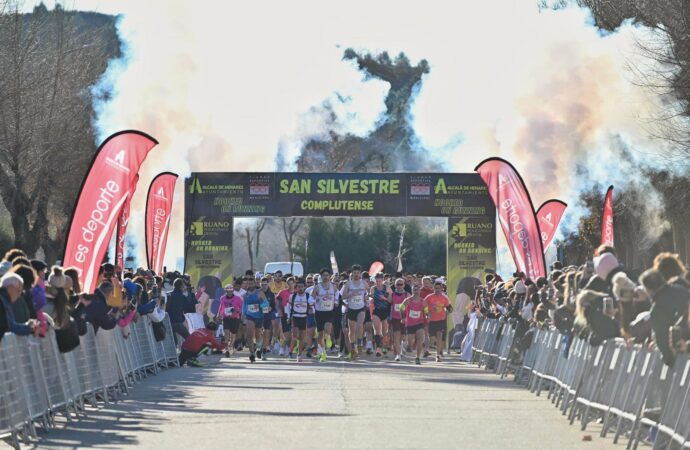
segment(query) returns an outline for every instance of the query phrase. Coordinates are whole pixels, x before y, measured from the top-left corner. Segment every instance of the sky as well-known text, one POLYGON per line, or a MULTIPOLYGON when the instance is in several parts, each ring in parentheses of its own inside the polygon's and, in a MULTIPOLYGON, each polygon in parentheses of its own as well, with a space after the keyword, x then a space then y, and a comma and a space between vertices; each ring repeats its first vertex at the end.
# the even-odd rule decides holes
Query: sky
MULTIPOLYGON (((637 175, 641 166, 660 164, 666 144, 649 138, 649 122, 668 107, 669 98, 642 85, 630 68, 650 65, 639 45, 656 38, 648 29, 627 23, 611 34, 595 29, 588 11, 572 6, 559 11, 539 10, 536 0, 424 2, 402 0, 330 2, 316 1, 206 2, 73 0, 65 3, 65 7, 119 15, 118 30, 124 46, 123 58, 112 62, 97 88, 115 93, 108 101, 96 105, 99 140, 119 130, 133 128, 148 132, 161 143, 142 166, 140 184, 146 187, 157 173, 170 170, 184 177, 192 171, 275 171, 278 148, 285 150, 289 162, 297 156, 303 141, 326 131, 318 106, 341 95, 349 100, 337 108, 341 130, 362 135, 373 128, 384 108, 386 82, 365 79, 351 62, 341 60, 345 47, 372 52, 406 53, 413 64, 425 58, 430 66, 412 109, 412 124, 422 143, 448 171, 470 172, 486 156, 503 156, 520 170, 536 205, 552 197, 569 202, 563 226, 572 228, 584 212, 576 203, 580 193, 594 185, 647 186, 637 175)), ((183 214, 181 202, 175 208, 166 258, 167 267, 175 267, 183 253, 183 214)), ((143 240, 143 214, 146 189, 140 188, 135 196, 130 226, 135 238, 143 240)), ((663 206, 650 190, 651 202, 644 214, 649 222, 650 237, 664 229, 663 206)), ((181 180, 175 195, 183 196, 181 180)))

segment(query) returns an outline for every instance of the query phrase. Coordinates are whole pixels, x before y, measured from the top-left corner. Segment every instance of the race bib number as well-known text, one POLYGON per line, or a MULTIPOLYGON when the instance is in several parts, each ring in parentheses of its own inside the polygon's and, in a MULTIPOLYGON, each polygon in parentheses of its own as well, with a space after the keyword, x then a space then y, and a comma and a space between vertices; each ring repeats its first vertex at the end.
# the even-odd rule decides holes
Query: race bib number
POLYGON ((409 313, 409 317, 413 319, 419 319, 421 316, 421 312, 419 311, 410 311, 409 313))
POLYGON ((232 307, 225 307, 224 310, 224 314, 227 316, 232 315, 234 311, 234 308, 232 307))
POLYGON ((270 306, 267 306, 263 308, 263 312, 264 314, 268 314, 272 311, 271 310, 270 306))
POLYGON ((331 299, 326 298, 322 300, 321 305, 323 309, 328 310, 333 309, 334 305, 334 303, 332 299, 331 299))
POLYGON ((394 309, 396 312, 400 312, 401 308, 401 304, 396 304, 394 305, 394 309))
POLYGON ((256 313, 259 312, 259 305, 255 304, 251 304, 253 305, 248 305, 248 312, 252 313, 256 313))
POLYGON ((350 307, 353 309, 360 309, 364 307, 364 300, 362 295, 355 295, 357 296, 353 296, 350 300, 350 307))

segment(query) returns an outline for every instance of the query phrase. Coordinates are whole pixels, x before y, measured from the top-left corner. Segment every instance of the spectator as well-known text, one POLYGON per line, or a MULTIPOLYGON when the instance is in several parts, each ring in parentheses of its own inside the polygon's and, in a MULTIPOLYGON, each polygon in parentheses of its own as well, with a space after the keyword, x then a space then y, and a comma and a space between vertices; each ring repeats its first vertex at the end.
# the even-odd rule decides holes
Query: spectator
POLYGON ((67 286, 67 281, 68 277, 64 275, 62 267, 57 266, 53 266, 48 280, 48 284, 46 288, 46 294, 48 301, 44 312, 50 316, 54 323, 54 327, 59 330, 65 328, 70 325, 70 309, 69 299, 65 290, 67 286))
POLYGON ((218 327, 215 322, 210 322, 205 328, 196 330, 186 338, 181 347, 181 352, 179 356, 179 363, 181 367, 187 364, 196 367, 202 366, 197 360, 198 357, 212 350, 222 351, 224 346, 214 337, 218 327))
POLYGON ((86 321, 91 323, 94 328, 94 332, 97 332, 100 327, 106 330, 112 329, 116 326, 117 322, 116 318, 109 313, 109 308, 107 302, 107 298, 113 294, 113 285, 109 282, 105 281, 100 284, 93 295, 84 297, 85 303, 85 317, 86 321))
MULTIPOLYGON (((24 303, 25 307, 29 310, 29 317, 33 319, 37 319, 37 314, 34 305, 32 294, 33 287, 37 280, 37 276, 36 273, 30 265, 20 264, 22 265, 14 265, 10 270, 10 272, 16 273, 23 279, 24 283, 22 297, 17 303, 24 303)), ((17 319, 16 310, 15 312, 15 318, 22 323, 22 320, 17 319)))
POLYGON ((688 309, 690 302, 690 291, 680 286, 671 285, 666 282, 662 273, 655 269, 650 269, 641 274, 640 281, 652 300, 652 307, 650 312, 652 329, 654 333, 656 345, 662 353, 664 363, 671 367, 675 361, 675 354, 670 344, 669 333, 669 328, 678 322, 687 324, 688 318, 688 309))
POLYGON ((611 293, 611 289, 610 289, 613 276, 622 270, 617 258, 614 253, 606 252, 594 258, 594 270, 595 274, 590 278, 585 288, 592 291, 603 293, 611 293))
POLYGON ((576 301, 576 323, 580 329, 586 329, 589 334, 589 341, 591 346, 598 346, 606 340, 620 336, 619 327, 615 319, 604 311, 604 302, 605 294, 586 289, 579 294, 576 301))
POLYGON ((20 276, 14 273, 6 273, 0 280, 0 340, 5 332, 10 332, 20 335, 29 335, 38 331, 38 323, 32 319, 24 323, 20 323, 15 320, 12 304, 18 301, 22 294, 24 282, 20 276))
POLYGON ((172 286, 174 287, 167 305, 167 311, 169 315, 173 331, 185 339, 190 335, 185 325, 185 313, 195 313, 196 299, 190 289, 190 284, 183 278, 177 278, 172 286))

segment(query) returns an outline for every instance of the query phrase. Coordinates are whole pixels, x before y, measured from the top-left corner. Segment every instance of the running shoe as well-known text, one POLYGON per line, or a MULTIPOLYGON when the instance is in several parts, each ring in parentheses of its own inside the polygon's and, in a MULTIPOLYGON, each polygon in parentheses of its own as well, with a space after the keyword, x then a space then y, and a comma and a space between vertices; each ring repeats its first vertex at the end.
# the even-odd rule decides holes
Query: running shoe
POLYGON ((441 357, 437 355, 435 358, 436 363, 437 362, 441 362, 441 357))
POLYGON ((353 349, 353 351, 351 353, 351 360, 353 360, 357 359, 359 353, 357 349, 353 349))
POLYGON ((319 360, 321 361, 319 362, 326 362, 327 360, 327 356, 325 350, 321 355, 319 360))
POLYGON ((421 363, 420 358, 418 357, 416 358, 415 359, 415 363, 416 365, 420 365, 421 363))
POLYGON ((352 353, 351 352, 347 354, 345 358, 347 362, 348 361, 352 361, 353 359, 352 353))
POLYGON ((380 357, 379 358, 383 355, 382 354, 380 350, 379 348, 376 353, 376 357, 380 357))
POLYGON ((401 357, 398 353, 398 355, 396 355, 394 360, 397 362, 401 361, 401 357))
POLYGON ((333 344, 332 340, 330 336, 327 336, 326 341, 326 348, 330 350, 333 345, 333 344))
POLYGON ((226 350, 223 355, 227 358, 231 357, 230 356, 230 354, 229 350, 226 350))
POLYGON ((430 356, 430 352, 427 350, 425 350, 423 355, 424 357, 428 357, 430 356))
POLYGON ((253 363, 255 362, 256 358, 254 353, 251 353, 249 356, 250 362, 253 363))
POLYGON ((281 346, 279 350, 279 356, 282 356, 280 357, 284 356, 285 352, 284 354, 284 350, 282 346, 281 346))
POLYGON ((191 359, 187 361, 187 365, 193 367, 203 367, 205 366, 196 359, 191 359))
POLYGON ((261 358, 262 354, 262 350, 258 349, 255 352, 257 358, 261 358))
POLYGON ((371 348, 367 348, 366 350, 366 354, 369 355, 373 354, 373 350, 371 348))

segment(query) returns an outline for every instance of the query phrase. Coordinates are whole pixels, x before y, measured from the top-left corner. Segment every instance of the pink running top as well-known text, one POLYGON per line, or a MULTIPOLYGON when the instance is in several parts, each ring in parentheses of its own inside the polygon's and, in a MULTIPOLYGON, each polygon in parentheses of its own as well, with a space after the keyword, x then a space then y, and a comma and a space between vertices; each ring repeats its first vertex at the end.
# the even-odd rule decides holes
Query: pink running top
POLYGON ((218 312, 218 317, 223 318, 227 318, 240 319, 243 305, 243 301, 241 297, 234 295, 230 298, 227 294, 222 296, 220 300, 220 304, 218 312))
POLYGON ((405 309, 405 325, 409 327, 425 323, 425 315, 426 303, 423 299, 415 300, 411 297, 408 298, 405 309))
POLYGON ((406 292, 399 293, 393 292, 391 299, 391 318, 397 320, 401 320, 402 316, 400 311, 401 305, 406 298, 409 294, 406 292))

